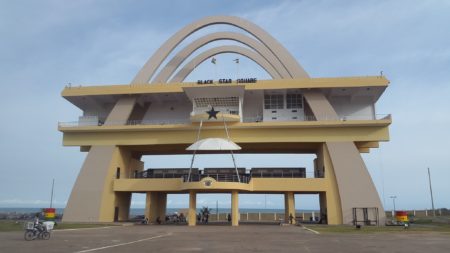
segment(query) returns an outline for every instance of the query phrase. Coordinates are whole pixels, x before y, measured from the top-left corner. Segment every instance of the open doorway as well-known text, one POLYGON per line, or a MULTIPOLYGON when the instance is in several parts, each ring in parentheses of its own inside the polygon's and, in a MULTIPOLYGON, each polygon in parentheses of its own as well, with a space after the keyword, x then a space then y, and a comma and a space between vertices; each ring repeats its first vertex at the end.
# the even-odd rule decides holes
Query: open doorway
POLYGON ((322 223, 326 224, 326 216, 324 218, 325 210, 321 210, 320 197, 320 193, 300 193, 295 195, 295 202, 296 216, 296 220, 301 223, 322 223))
POLYGON ((197 193, 196 211, 197 224, 225 224, 230 223, 231 211, 231 193, 197 193))
POLYGON ((253 224, 257 223, 266 224, 279 224, 285 221, 284 199, 284 194, 276 193, 269 193, 265 194, 255 193, 245 193, 240 195, 239 207, 240 213, 240 222, 243 224, 253 224))
POLYGON ((164 223, 166 224, 185 225, 187 224, 188 215, 189 211, 189 193, 167 193, 167 204, 164 223))
POLYGON ((138 223, 144 221, 145 217, 144 215, 145 211, 145 207, 146 195, 145 193, 131 193, 131 200, 129 212, 129 221, 138 223))

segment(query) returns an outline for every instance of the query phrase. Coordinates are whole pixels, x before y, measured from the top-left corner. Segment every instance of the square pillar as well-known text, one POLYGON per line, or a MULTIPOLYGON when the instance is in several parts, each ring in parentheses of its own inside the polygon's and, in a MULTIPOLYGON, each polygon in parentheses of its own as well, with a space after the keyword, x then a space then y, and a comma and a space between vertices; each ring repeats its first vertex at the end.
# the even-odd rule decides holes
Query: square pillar
POLYGON ((151 216, 150 212, 151 206, 151 192, 146 192, 145 210, 144 214, 145 218, 147 218, 150 222, 151 220, 151 216))
POLYGON ((285 222, 289 224, 295 224, 295 202, 294 193, 292 192, 285 192, 285 222), (291 223, 290 216, 293 216, 292 221, 291 223))
POLYGON ((232 226, 238 226, 239 224, 239 212, 238 203, 239 205, 238 196, 238 192, 239 191, 236 190, 232 191, 231 210, 232 226))
POLYGON ((196 215, 196 192, 194 191, 190 191, 189 194, 189 204, 188 221, 188 225, 191 226, 196 226, 196 220, 197 222, 196 215))
POLYGON ((158 207, 158 193, 156 192, 147 192, 146 196, 146 200, 145 217, 149 219, 149 222, 156 222, 156 218, 159 216, 158 207))
POLYGON ((158 207, 157 205, 158 211, 158 215, 163 223, 164 222, 165 222, 166 213, 167 197, 167 193, 159 192, 158 195, 158 207))
POLYGON ((129 213, 131 201, 131 192, 116 192, 115 195, 115 208, 118 212, 119 213, 115 214, 114 221, 127 221, 129 218, 129 213))
POLYGON ((320 217, 319 215, 320 222, 324 224, 328 224, 327 217, 328 217, 327 212, 327 201, 326 192, 322 192, 320 193, 319 194, 320 212, 320 217))

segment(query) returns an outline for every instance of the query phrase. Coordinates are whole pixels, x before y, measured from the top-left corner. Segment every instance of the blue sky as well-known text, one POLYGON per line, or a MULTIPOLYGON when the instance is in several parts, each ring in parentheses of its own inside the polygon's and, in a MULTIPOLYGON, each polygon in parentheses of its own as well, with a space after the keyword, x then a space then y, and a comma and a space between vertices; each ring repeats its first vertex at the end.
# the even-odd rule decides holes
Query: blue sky
MULTIPOLYGON (((397 207, 405 209, 421 209, 430 207, 426 167, 431 167, 436 207, 449 207, 450 153, 448 127, 450 123, 450 2, 446 1, 191 1, 12 1, 0 0, 0 82, 1 88, 0 113, 0 155, 2 163, 0 178, 0 207, 17 206, 48 206, 52 178, 56 179, 55 205, 64 207, 86 154, 73 147, 62 147, 62 135, 57 129, 57 121, 75 121, 81 112, 59 95, 67 82, 76 85, 125 84, 131 81, 140 68, 162 43, 180 28, 204 16, 217 15, 233 15, 248 19, 269 32, 288 49, 312 77, 331 77, 377 75, 382 71, 392 83, 377 104, 377 113, 392 113, 393 123, 390 129, 391 141, 363 156, 386 208, 392 209, 391 195, 397 195, 397 207)), ((189 80, 215 78, 214 74, 234 77, 237 68, 232 62, 234 55, 220 55, 216 69, 206 62, 192 73, 189 80)), ((238 164, 245 166, 274 163, 283 160, 286 166, 310 165, 310 157, 284 156, 274 158, 239 156, 238 164)), ((167 157, 144 158, 149 166, 186 166, 187 156, 174 159, 167 157)), ((245 76, 268 77, 261 69, 249 60, 241 59, 239 74, 245 76)), ((212 206, 219 200, 222 208, 229 204, 229 196, 201 195, 198 203, 212 206)), ((264 207, 264 196, 241 196, 241 207, 264 207)), ((230 161, 228 156, 216 157, 199 157, 198 166, 209 165, 230 161)), ((299 198, 295 207, 308 209, 318 207, 315 198, 299 198)), ((188 202, 186 196, 169 196, 169 206, 184 206, 188 202)), ((268 196, 267 207, 282 207, 282 196, 268 196)), ((133 197, 134 206, 142 206, 143 196, 133 197)), ((229 29, 225 26, 219 26, 206 31, 229 29)), ((194 34, 193 39, 202 34, 194 34)))

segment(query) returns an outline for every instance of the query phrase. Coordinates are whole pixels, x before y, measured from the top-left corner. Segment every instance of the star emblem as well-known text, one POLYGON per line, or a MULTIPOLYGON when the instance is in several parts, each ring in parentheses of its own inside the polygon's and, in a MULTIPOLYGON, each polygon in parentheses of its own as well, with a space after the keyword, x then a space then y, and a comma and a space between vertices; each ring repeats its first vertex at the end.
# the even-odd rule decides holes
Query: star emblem
POLYGON ((207 114, 209 115, 208 120, 212 118, 213 118, 217 119, 217 114, 221 111, 215 111, 213 106, 210 111, 206 111, 207 114))

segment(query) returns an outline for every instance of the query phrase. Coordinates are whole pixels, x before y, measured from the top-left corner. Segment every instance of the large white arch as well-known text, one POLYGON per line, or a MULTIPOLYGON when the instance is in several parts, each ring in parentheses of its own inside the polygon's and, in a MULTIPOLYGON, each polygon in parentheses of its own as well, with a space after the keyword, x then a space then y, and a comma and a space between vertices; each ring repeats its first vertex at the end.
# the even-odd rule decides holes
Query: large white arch
POLYGON ((201 47, 205 45, 214 41, 221 40, 233 40, 239 42, 248 46, 254 50, 268 61, 278 73, 282 78, 291 78, 289 73, 282 64, 279 60, 265 45, 254 39, 246 35, 234 32, 216 32, 202 37, 194 41, 184 48, 173 57, 159 72, 157 76, 153 79, 152 83, 165 83, 180 65, 195 51, 201 47))
POLYGON ((181 82, 199 65, 207 59, 215 55, 225 53, 236 53, 244 56, 252 60, 259 65, 274 79, 281 79, 281 77, 278 73, 268 61, 260 55, 253 51, 249 49, 239 46, 220 46, 208 50, 200 54, 193 59, 188 63, 180 70, 179 70, 169 82, 170 83, 174 83, 181 82))
POLYGON ((255 37, 269 49, 270 49, 288 71, 292 78, 308 78, 309 76, 306 72, 289 52, 274 38, 260 27, 246 20, 237 17, 229 16, 211 16, 199 20, 184 27, 167 40, 149 59, 131 82, 132 84, 143 83, 147 83, 152 77, 158 68, 167 57, 171 53, 175 47, 191 34, 205 27, 218 24, 225 24, 234 26, 242 29, 253 35, 255 37))

